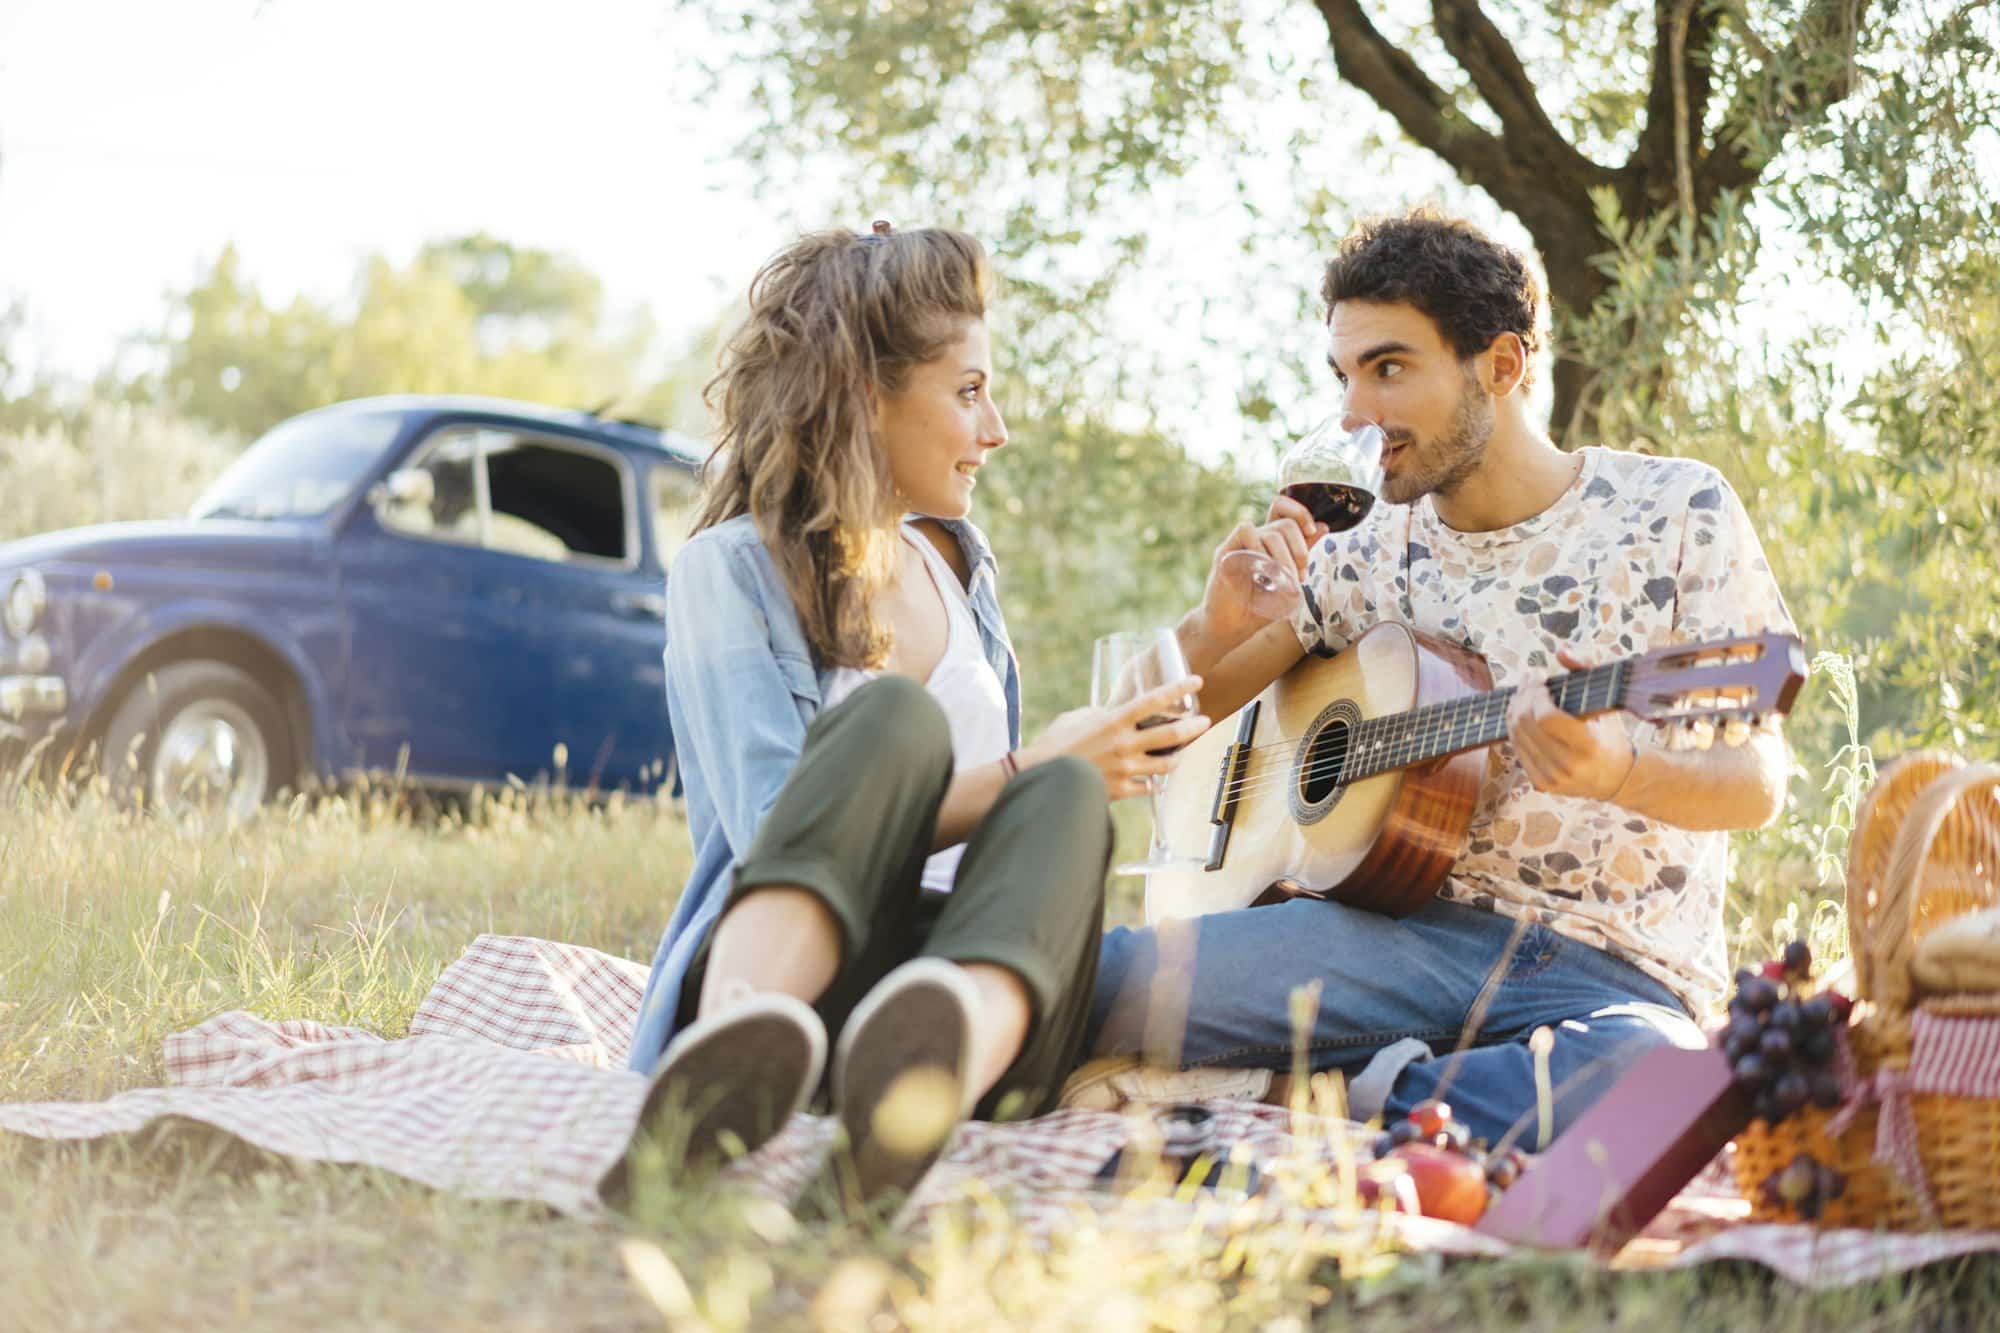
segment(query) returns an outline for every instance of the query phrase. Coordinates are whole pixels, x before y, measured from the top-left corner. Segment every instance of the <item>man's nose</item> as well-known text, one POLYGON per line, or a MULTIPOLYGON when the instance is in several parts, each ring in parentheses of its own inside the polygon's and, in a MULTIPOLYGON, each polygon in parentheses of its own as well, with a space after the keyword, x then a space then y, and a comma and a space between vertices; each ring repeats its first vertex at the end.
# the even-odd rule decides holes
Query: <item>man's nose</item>
POLYGON ((1356 401, 1356 394, 1350 390, 1342 405, 1341 426, 1344 432, 1351 433, 1366 425, 1380 425, 1378 415, 1356 401))

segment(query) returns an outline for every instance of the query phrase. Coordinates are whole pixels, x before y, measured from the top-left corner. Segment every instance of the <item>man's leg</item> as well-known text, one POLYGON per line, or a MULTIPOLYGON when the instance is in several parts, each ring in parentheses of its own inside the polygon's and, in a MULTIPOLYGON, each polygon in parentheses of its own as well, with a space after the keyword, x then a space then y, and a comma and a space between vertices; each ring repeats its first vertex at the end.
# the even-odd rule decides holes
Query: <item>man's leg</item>
POLYGON ((1542 1148, 1602 1095, 1646 1052, 1666 1044, 1699 1049, 1707 1040, 1666 987, 1633 965, 1535 922, 1518 932, 1507 966, 1484 999, 1482 1021, 1465 1050, 1455 1055, 1440 1047, 1438 1059, 1412 1061, 1384 1070, 1385 1111, 1394 1118, 1425 1098, 1442 1097, 1475 1134, 1494 1142, 1518 1127, 1518 1143, 1531 1150, 1542 1148), (1549 1030, 1546 1063, 1538 1059, 1530 1042, 1541 1027, 1549 1030))
POLYGON ((1557 1125, 1572 1119, 1646 1048, 1700 1040, 1666 989, 1633 967, 1543 927, 1442 900, 1400 920, 1325 903, 1298 901, 1106 935, 1092 1020, 1091 1048, 1096 1055, 1136 1054, 1172 1066, 1234 1065, 1288 1069, 1294 1050, 1293 995, 1315 981, 1321 987, 1303 1038, 1311 1069, 1339 1068, 1350 1076, 1350 1106, 1357 1118, 1399 1114, 1439 1089, 1474 1132, 1493 1140, 1536 1107, 1536 1067, 1526 1040, 1537 1026, 1550 1026, 1557 1034, 1548 1074, 1558 1092, 1557 1125), (1447 1058, 1463 1041, 1471 1048, 1457 1058, 1447 1058))
POLYGON ((1318 1004, 1304 1037, 1309 1062, 1317 1069, 1364 1062, 1384 1046, 1406 1039, 1450 1048, 1495 964, 1504 958, 1513 923, 1492 913, 1435 901, 1408 918, 1396 919, 1327 902, 1298 900, 1106 934, 1102 949, 1091 1023, 1091 1048, 1096 1055, 1143 1055, 1151 1062, 1176 1066, 1233 1065, 1288 1069, 1294 1048, 1293 992, 1312 983, 1320 985, 1318 1004))

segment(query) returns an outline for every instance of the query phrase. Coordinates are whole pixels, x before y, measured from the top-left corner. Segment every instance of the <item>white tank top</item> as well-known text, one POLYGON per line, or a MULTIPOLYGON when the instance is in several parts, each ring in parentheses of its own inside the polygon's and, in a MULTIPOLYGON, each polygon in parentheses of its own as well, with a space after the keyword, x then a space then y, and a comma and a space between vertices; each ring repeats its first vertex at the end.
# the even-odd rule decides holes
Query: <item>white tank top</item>
MULTIPOLYGON (((967 597, 953 570, 929 540, 905 525, 903 537, 920 552, 947 611, 947 639, 943 654, 924 684, 943 709, 949 726, 955 771, 997 762, 1010 750, 1005 689, 985 655, 967 597)), ((965 846, 957 844, 929 855, 921 878, 924 888, 949 893, 965 846)), ((823 708, 836 705, 880 672, 845 667, 834 670, 826 688, 823 708)))

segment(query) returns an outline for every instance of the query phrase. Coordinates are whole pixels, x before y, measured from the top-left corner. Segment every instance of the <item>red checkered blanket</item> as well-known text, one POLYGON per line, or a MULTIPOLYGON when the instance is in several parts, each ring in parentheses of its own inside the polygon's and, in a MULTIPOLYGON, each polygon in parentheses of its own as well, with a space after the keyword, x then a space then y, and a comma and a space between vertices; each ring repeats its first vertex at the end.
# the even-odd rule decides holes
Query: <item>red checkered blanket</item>
MULTIPOLYGON (((169 1039, 163 1052, 169 1086, 130 1091, 103 1102, 0 1105, 0 1130, 47 1139, 87 1139, 134 1132, 171 1118, 202 1122, 264 1149, 304 1159, 370 1165, 467 1197, 540 1201, 573 1216, 602 1212, 593 1184, 624 1150, 643 1094, 643 1078, 622 1068, 646 974, 642 966, 589 949, 528 938, 482 936, 441 975, 401 1040, 304 1021, 273 1022, 229 1012, 169 1039)), ((1303 1217, 1370 1243, 1467 1256, 1504 1254, 1504 1244, 1451 1224, 1422 1219, 1310 1209, 1282 1186, 1224 1209, 1171 1197, 1138 1202, 1098 1188, 1097 1171, 1132 1133, 1132 1119, 1117 1112, 1065 1110, 1023 1124, 965 1124, 906 1214, 917 1227, 972 1186, 1007 1198, 1016 1224, 1052 1236, 1086 1212, 1118 1225, 1184 1232, 1206 1215, 1231 1228, 1303 1217)), ((1744 1208, 1713 1171, 1614 1261, 1625 1267, 1685 1266, 1719 1259, 1752 1259, 1803 1285, 1837 1286, 2000 1245, 2000 1233, 1887 1234, 1739 1224, 1744 1208)), ((1210 1102, 1217 1140, 1251 1156, 1275 1182, 1325 1172, 1352 1144, 1358 1127, 1245 1101, 1210 1102)), ((771 1144, 729 1170, 752 1187, 789 1202, 819 1170, 832 1133, 828 1120, 802 1114, 771 1144)))

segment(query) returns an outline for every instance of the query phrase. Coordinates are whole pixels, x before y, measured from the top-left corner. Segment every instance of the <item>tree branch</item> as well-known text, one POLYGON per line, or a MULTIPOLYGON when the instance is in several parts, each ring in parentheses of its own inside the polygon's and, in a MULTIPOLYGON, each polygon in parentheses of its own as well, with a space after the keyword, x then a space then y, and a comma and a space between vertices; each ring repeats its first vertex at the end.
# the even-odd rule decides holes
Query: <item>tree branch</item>
POLYGON ((1433 0, 1433 13, 1439 35, 1449 53, 1467 73, 1478 92, 1500 119, 1508 147, 1549 164, 1568 163, 1564 175, 1599 170, 1560 133, 1540 104, 1537 91, 1511 44, 1480 8, 1478 0, 1433 0))
POLYGON ((1314 0, 1328 28, 1337 72, 1387 110, 1410 137, 1462 174, 1483 183, 1502 169, 1503 150, 1500 139, 1467 121, 1455 111, 1450 95, 1430 79, 1407 53, 1384 37, 1363 12, 1357 0, 1314 0))
POLYGON ((1702 155, 1701 135, 1713 89, 1708 54, 1714 42, 1719 11, 1697 0, 1656 0, 1654 48, 1645 124, 1626 169, 1651 181, 1666 181, 1678 162, 1702 155))
POLYGON ((1792 128, 1818 117, 1847 96, 1853 88, 1856 43, 1872 0, 1812 0, 1802 14, 1785 49, 1769 60, 1739 88, 1716 135, 1716 144, 1698 173, 1696 197, 1704 209, 1720 192, 1753 184, 1792 128), (1767 128, 1760 146, 1753 131, 1761 124, 1767 128), (1772 82, 1782 70, 1783 82, 1772 82))
MULTIPOLYGON (((1553 290, 1582 309, 1602 286, 1602 278, 1589 268, 1588 256, 1602 249, 1589 190, 1616 181, 1615 172, 1582 156, 1549 127, 1549 143, 1535 138, 1531 123, 1527 139, 1487 132, 1458 113, 1450 94, 1432 81, 1408 54, 1385 38, 1361 11, 1360 0, 1314 0, 1328 27, 1337 72, 1391 114, 1407 134, 1521 220, 1537 241, 1553 290)), ((1527 111, 1520 97, 1534 100, 1524 74, 1506 77, 1505 68, 1519 65, 1509 48, 1503 60, 1484 59, 1487 74, 1519 125, 1527 111)), ((1545 120, 1536 106, 1532 119, 1545 120)))

